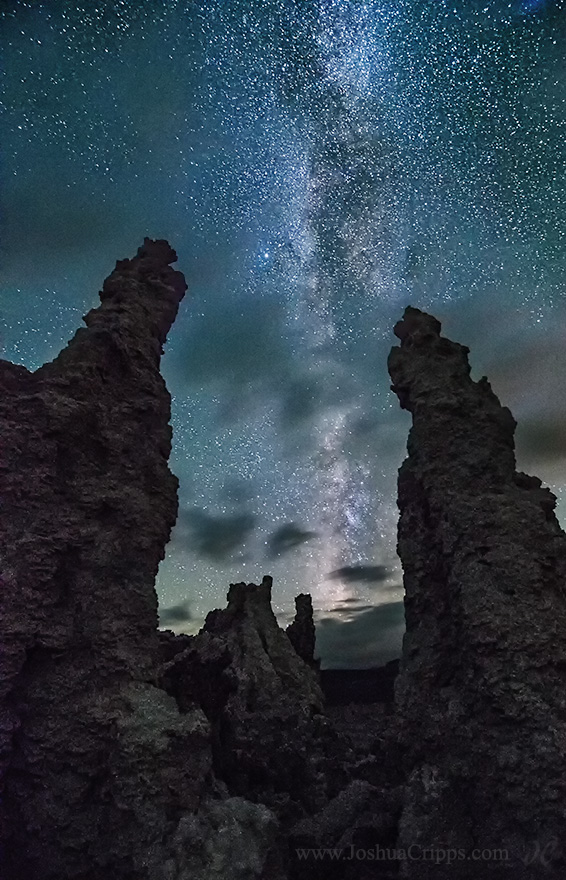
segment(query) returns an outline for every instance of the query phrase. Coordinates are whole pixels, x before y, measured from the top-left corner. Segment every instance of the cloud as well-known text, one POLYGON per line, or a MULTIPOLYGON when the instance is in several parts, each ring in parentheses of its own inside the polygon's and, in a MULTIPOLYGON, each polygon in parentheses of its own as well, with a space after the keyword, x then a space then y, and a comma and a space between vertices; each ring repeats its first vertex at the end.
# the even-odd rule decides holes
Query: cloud
POLYGON ((321 657, 323 668, 368 668, 384 664, 390 660, 400 656, 403 635, 405 627, 404 618, 404 602, 398 601, 361 609, 349 608, 345 611, 350 619, 344 621, 336 618, 338 609, 332 611, 333 616, 322 618, 316 621, 316 655, 321 657))
POLYGON ((193 618, 190 608, 190 603, 187 601, 165 608, 159 610, 159 625, 162 627, 171 624, 185 623, 192 620, 193 618))
POLYGON ((180 363, 183 373, 189 383, 199 385, 218 382, 232 388, 241 389, 248 385, 255 386, 261 384, 266 377, 286 375, 289 371, 293 356, 290 341, 284 332, 285 312, 281 303, 261 299, 240 297, 229 301, 202 303, 200 313, 192 316, 191 325, 180 354, 180 363))
POLYGON ((235 552, 240 549, 254 529, 256 517, 248 511, 226 516, 214 516, 201 509, 195 508, 180 512, 178 524, 175 535, 175 543, 179 544, 186 541, 188 549, 192 550, 200 556, 216 562, 227 562, 231 560, 235 552))
POLYGON ((354 566, 344 566, 328 573, 326 577, 332 580, 342 580, 347 583, 358 582, 369 584, 381 583, 386 580, 390 573, 389 569, 385 566, 379 565, 356 565, 354 566))
POLYGON ((300 376, 289 381, 281 396, 281 404, 280 415, 283 426, 291 428, 300 425, 309 420, 316 414, 321 407, 324 397, 324 389, 319 380, 305 376, 300 376))
POLYGON ((360 600, 355 599, 353 600, 343 600, 336 606, 327 610, 325 613, 330 614, 337 614, 344 615, 356 614, 360 612, 373 609, 376 606, 365 604, 359 604, 354 608, 344 608, 342 603, 349 601, 357 602, 360 600))
POLYGON ((237 296, 231 300, 201 296, 200 311, 193 315, 184 339, 172 355, 173 372, 184 382, 199 388, 207 386, 220 403, 219 415, 226 423, 249 417, 249 413, 267 405, 276 411, 280 427, 285 434, 293 434, 303 429, 310 429, 321 413, 343 404, 354 393, 347 369, 341 364, 334 351, 318 352, 317 356, 309 355, 307 367, 297 353, 302 344, 297 329, 290 325, 286 308, 279 300, 253 297, 237 296))
POLYGON ((371 413, 355 413, 351 419, 349 426, 349 434, 355 440, 364 440, 375 437, 380 425, 380 420, 377 414, 371 413))
POLYGON ((317 532, 305 530, 292 521, 281 526, 271 534, 268 540, 268 557, 273 558, 279 555, 287 553, 306 542, 317 536, 317 532))

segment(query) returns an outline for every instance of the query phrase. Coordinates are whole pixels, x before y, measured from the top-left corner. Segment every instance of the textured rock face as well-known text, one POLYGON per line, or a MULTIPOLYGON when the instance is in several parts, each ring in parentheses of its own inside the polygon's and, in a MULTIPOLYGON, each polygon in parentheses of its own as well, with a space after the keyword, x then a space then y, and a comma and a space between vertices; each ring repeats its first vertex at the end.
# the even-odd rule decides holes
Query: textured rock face
POLYGON ((398 722, 394 736, 408 781, 398 847, 433 846, 446 851, 434 861, 418 859, 403 861, 400 876, 414 878, 565 877, 563 848, 566 844, 566 540, 553 513, 555 498, 536 478, 515 472, 514 421, 509 410, 501 406, 485 378, 476 383, 469 376, 468 349, 440 336, 440 322, 416 309, 408 309, 394 331, 402 343, 389 354, 389 370, 401 405, 413 414, 407 458, 399 472, 399 554, 403 563, 407 630, 396 691, 398 722), (447 863, 446 849, 505 851, 504 855, 447 863))
POLYGON ((316 669, 320 667, 320 661, 314 658, 316 636, 313 615, 312 597, 308 594, 299 594, 295 599, 296 614, 294 620, 286 629, 286 633, 297 653, 306 663, 316 669))
POLYGON ((154 579, 177 513, 177 481, 166 465, 171 447, 170 399, 158 369, 162 347, 186 287, 182 275, 169 267, 176 257, 166 242, 145 241, 134 260, 120 261, 101 291, 101 306, 85 316, 86 325, 54 361, 34 373, 0 360, 0 767, 0 875, 3 880, 300 880, 304 875, 326 877, 326 865, 316 874, 292 852, 292 840, 366 840, 391 837, 392 808, 382 805, 381 778, 369 760, 369 770, 322 713, 323 699, 313 658, 314 638, 310 597, 300 596, 290 637, 279 627, 271 608, 271 577, 259 585, 231 584, 226 610, 212 612, 198 637, 159 633, 154 579))
MULTIPOLYGON (((201 801, 212 762, 209 725, 200 708, 180 716, 175 700, 156 687, 158 659, 157 608, 154 579, 177 514, 177 481, 166 465, 171 447, 170 397, 158 369, 162 347, 186 288, 183 276, 168 265, 177 258, 166 242, 146 240, 134 259, 120 261, 100 292, 101 305, 86 316, 85 325, 54 361, 34 372, 0 361, 0 482, 3 513, 0 528, 0 738, 1 831, 0 874, 4 880, 100 880, 109 876, 131 880, 185 877, 177 860, 165 875, 163 867, 178 835, 179 818, 194 814, 201 801)), ((213 855, 201 849, 191 859, 199 861, 204 876, 217 876, 213 855)), ((249 820, 247 828, 262 827, 262 815, 249 820)), ((225 821, 234 814, 234 804, 226 808, 225 821)), ((250 865, 249 877, 259 873, 250 865)), ((256 844, 248 837, 250 853, 256 844)))

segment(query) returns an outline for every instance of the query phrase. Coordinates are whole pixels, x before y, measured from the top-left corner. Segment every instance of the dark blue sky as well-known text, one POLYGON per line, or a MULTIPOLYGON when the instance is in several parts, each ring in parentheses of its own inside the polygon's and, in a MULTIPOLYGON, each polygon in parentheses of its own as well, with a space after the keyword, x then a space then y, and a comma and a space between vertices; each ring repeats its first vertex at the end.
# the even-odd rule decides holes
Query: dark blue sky
POLYGON ((474 377, 485 374, 519 421, 519 465, 544 478, 562 499, 566 451, 564 243, 565 239, 566 3, 420 0, 271 0, 256 4, 234 0, 4 3, 0 11, 3 64, 3 127, 0 331, 3 357, 34 367, 54 356, 79 325, 117 259, 133 255, 145 235, 170 239, 190 288, 167 346, 163 369, 173 397, 174 447, 171 466, 180 479, 180 517, 157 583, 164 621, 189 632, 198 629, 207 610, 224 604, 228 582, 274 575, 274 605, 284 624, 299 590, 311 592, 319 615, 319 646, 327 665, 370 665, 398 654, 402 629, 401 576, 395 553, 396 471, 404 456, 408 422, 389 389, 386 362, 394 324, 408 303, 430 311, 442 320, 445 334, 470 346, 474 377))

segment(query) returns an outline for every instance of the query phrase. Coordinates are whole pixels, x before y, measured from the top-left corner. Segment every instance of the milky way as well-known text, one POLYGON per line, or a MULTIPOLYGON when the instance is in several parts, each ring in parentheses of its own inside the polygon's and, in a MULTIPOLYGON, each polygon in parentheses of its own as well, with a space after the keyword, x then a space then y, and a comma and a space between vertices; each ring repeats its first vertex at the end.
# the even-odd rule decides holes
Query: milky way
POLYGON ((436 314, 448 336, 471 346, 474 375, 485 374, 522 424, 518 439, 519 464, 543 477, 561 497, 566 449, 566 418, 563 402, 565 308, 564 257, 566 218, 564 175, 566 120, 566 3, 412 0, 303 0, 68 3, 8 3, 1 14, 4 57, 3 282, 0 310, 3 356, 33 368, 54 355, 79 325, 115 260, 133 254, 145 235, 170 239, 189 284, 189 295, 168 342, 163 368, 173 399, 173 469, 180 479, 180 516, 157 582, 164 623, 193 632, 210 608, 223 604, 228 582, 274 575, 274 603, 283 623, 292 612, 292 596, 308 590, 320 615, 319 647, 327 664, 371 664, 396 655, 402 630, 401 575, 395 552, 395 475, 404 455, 408 422, 389 389, 386 362, 394 324, 408 303, 436 314))

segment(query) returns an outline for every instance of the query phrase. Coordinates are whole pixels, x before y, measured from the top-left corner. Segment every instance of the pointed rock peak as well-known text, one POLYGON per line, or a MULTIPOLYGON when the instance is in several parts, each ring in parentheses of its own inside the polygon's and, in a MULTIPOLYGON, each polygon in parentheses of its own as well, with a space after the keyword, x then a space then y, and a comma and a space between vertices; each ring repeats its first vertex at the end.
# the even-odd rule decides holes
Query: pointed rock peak
POLYGON ((408 306, 405 310, 403 317, 394 327, 394 333, 403 343, 417 339, 423 340, 427 338, 431 339, 440 336, 441 324, 436 318, 414 307, 408 306))
POLYGON ((145 237, 143 245, 139 247, 136 255, 131 259, 125 259, 117 261, 114 271, 105 281, 100 296, 102 302, 114 296, 118 296, 123 300, 125 292, 129 294, 131 299, 133 293, 141 293, 130 285, 125 288, 120 286, 117 281, 133 276, 139 279, 152 277, 161 281, 164 286, 172 288, 178 302, 182 298, 187 288, 183 274, 171 268, 170 264, 177 261, 177 254, 165 240, 152 240, 145 237))
MULTIPOLYGON (((183 274, 171 268, 170 263, 176 261, 177 255, 166 241, 146 239, 133 258, 117 261, 115 269, 105 281, 100 294, 101 306, 90 311, 85 317, 85 324, 98 332, 109 333, 117 329, 119 324, 123 336, 126 332, 131 337, 145 337, 149 334, 157 340, 161 347, 164 343, 187 287, 183 274)), ((83 333, 79 332, 76 338, 82 340, 83 333)))
POLYGON ((310 594, 306 594, 300 593, 295 599, 295 604, 297 615, 302 616, 306 614, 312 616, 313 607, 312 602, 312 598, 310 594))
POLYGON ((162 239, 158 240, 152 240, 145 236, 143 245, 138 248, 137 257, 141 260, 146 260, 148 264, 159 266, 163 266, 177 261, 177 254, 167 241, 162 239))
POLYGON ((212 610, 207 616, 202 632, 209 633, 227 640, 241 679, 248 679, 254 694, 253 701, 261 700, 269 705, 274 698, 298 702, 305 701, 311 705, 322 705, 322 695, 316 678, 296 650, 286 634, 279 625, 271 605, 272 578, 266 575, 260 585, 240 583, 230 585, 227 608, 212 610))

